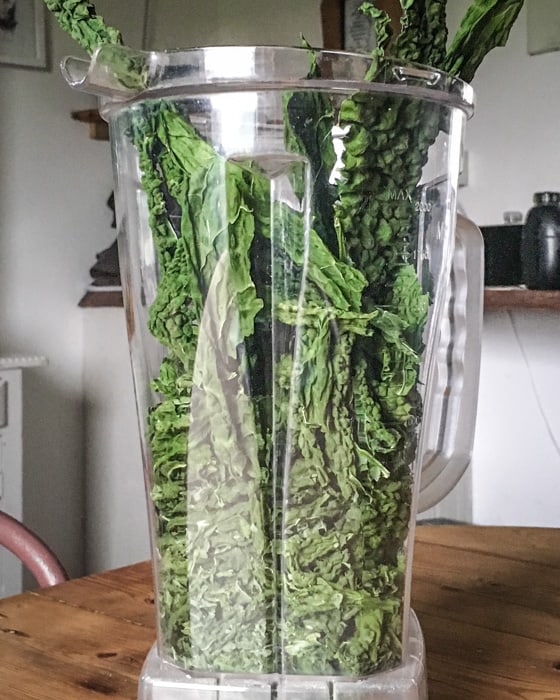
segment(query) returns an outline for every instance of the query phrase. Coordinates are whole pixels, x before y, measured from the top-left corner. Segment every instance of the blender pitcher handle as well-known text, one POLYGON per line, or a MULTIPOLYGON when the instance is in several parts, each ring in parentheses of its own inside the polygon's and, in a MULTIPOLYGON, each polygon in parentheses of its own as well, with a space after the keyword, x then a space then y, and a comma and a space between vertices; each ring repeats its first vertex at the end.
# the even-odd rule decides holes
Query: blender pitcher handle
POLYGON ((438 344, 435 365, 431 380, 432 411, 427 427, 426 449, 423 454, 418 505, 418 512, 422 512, 437 504, 452 490, 464 473, 470 463, 473 449, 479 382, 483 302, 484 258, 483 240, 479 228, 467 218, 457 214, 457 221, 454 250, 446 303, 438 344))

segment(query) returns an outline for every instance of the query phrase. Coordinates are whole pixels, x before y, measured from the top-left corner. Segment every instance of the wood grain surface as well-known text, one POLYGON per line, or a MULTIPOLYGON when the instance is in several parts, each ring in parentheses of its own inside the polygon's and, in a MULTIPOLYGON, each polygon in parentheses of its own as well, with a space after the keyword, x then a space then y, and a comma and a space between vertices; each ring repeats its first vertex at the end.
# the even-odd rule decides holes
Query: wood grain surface
POLYGON ((560 291, 556 290, 530 290, 525 288, 513 287, 506 287, 500 288, 486 287, 484 291, 484 308, 486 311, 491 310, 521 310, 525 309, 536 310, 560 310, 560 291))
POLYGON ((413 576, 413 604, 422 626, 427 646, 430 700, 560 700, 560 531, 547 529, 424 526, 417 529, 413 576))
MULTIPOLYGON (((413 575, 413 604, 422 625, 427 645, 430 700, 560 700, 560 530, 544 529, 425 525, 417 528, 413 575)), ((155 636, 155 616, 150 566, 145 563, 69 581, 58 586, 0 600, 0 700, 93 700, 105 697, 114 700, 135 700, 140 669, 155 636)))

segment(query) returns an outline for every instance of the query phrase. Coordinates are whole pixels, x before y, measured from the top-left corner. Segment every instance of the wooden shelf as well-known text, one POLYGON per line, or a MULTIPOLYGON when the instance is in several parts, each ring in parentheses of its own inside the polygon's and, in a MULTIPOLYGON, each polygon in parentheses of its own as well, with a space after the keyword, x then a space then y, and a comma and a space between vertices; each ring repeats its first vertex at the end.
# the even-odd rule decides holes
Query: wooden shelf
MULTIPOLYGON (((323 40, 323 47, 332 50, 338 50, 346 48, 345 45, 344 17, 345 13, 344 4, 344 0, 322 0, 321 5, 321 20, 323 40)), ((376 0, 375 7, 386 12, 390 18, 393 35, 392 41, 397 37, 401 29, 402 6, 399 0, 376 0)))
MULTIPOLYGON (((560 310, 560 290, 530 290, 518 287, 498 287, 494 288, 486 288, 484 294, 484 310, 514 310, 531 309, 535 310, 544 309, 560 310)), ((123 307, 123 299, 121 290, 102 291, 88 290, 78 305, 83 308, 106 307, 123 307)))
POLYGON ((108 291, 107 290, 99 291, 88 290, 79 302, 79 306, 82 308, 92 308, 115 307, 123 307, 123 300, 122 291, 117 289, 108 291))
POLYGON ((89 124, 89 135, 90 139, 108 141, 109 139, 109 131, 107 122, 104 121, 96 109, 88 109, 71 112, 72 119, 89 124))
POLYGON ((554 290, 532 290, 520 287, 486 287, 484 294, 484 306, 485 310, 516 310, 529 309, 538 310, 547 309, 560 310, 560 291, 554 290))

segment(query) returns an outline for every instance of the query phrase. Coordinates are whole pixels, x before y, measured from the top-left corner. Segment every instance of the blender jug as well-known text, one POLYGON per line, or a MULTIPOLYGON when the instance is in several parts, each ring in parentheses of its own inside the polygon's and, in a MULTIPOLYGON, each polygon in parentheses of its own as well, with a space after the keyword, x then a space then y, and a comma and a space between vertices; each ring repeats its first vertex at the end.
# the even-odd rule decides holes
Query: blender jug
POLYGON ((452 258, 461 134, 474 102, 470 86, 439 71, 350 53, 279 47, 217 47, 147 54, 112 45, 99 48, 90 65, 69 58, 63 67, 67 80, 75 87, 101 95, 100 111, 110 123, 121 268, 149 507, 158 626, 157 642, 147 658, 139 688, 140 700, 162 700, 289 697, 426 699, 423 637, 409 602, 412 547, 424 438, 423 419, 429 415, 431 377, 452 258))

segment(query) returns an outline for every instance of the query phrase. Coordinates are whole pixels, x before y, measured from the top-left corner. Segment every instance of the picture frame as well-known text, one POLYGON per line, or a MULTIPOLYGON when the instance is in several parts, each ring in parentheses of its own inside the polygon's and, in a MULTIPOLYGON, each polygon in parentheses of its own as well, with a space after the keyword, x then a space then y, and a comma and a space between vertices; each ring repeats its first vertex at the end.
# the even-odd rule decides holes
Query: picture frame
POLYGON ((560 50, 560 4, 555 0, 527 0, 526 6, 527 16, 527 53, 532 56, 543 54, 560 50))
POLYGON ((0 0, 0 64, 42 69, 47 68, 46 41, 46 14, 43 0, 0 0))
MULTIPOLYGON (((369 21, 357 11, 362 1, 358 0, 321 0, 321 19, 324 48, 334 50, 357 50, 369 53, 373 47, 373 38, 369 33, 369 21)), ((392 30, 395 36, 400 32, 400 20, 402 12, 400 0, 375 0, 376 7, 387 12, 390 18, 392 30)))

